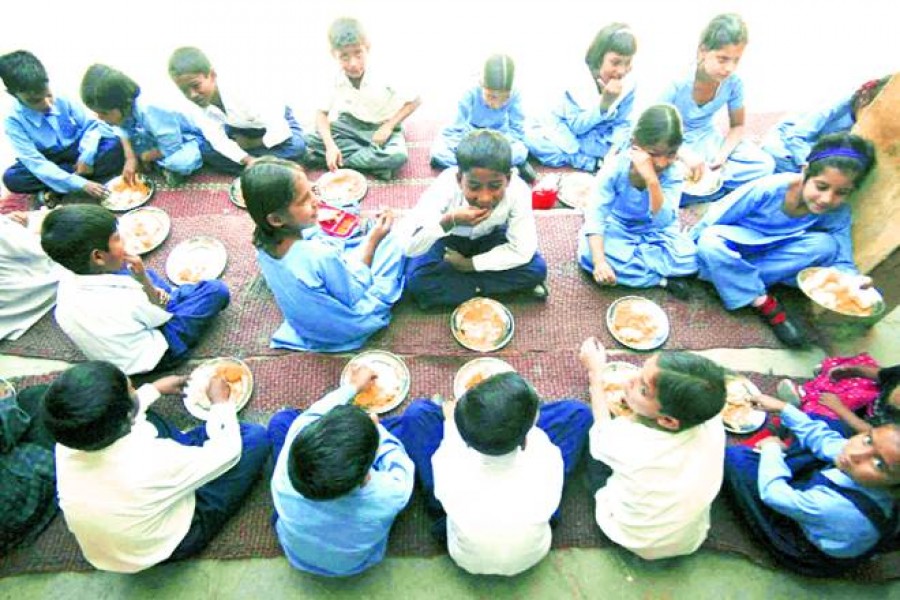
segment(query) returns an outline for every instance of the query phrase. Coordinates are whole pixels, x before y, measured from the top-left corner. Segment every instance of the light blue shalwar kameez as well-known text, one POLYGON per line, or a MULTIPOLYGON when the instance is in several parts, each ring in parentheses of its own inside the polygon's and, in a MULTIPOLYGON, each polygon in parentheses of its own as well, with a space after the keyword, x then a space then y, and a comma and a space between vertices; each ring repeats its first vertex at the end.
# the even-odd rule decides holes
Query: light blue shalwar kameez
POLYGON ((617 284, 638 288, 658 286, 663 278, 693 275, 697 272, 696 247, 692 240, 679 231, 678 208, 683 185, 683 177, 678 166, 671 166, 658 176, 664 197, 663 205, 655 215, 651 213, 649 192, 634 187, 628 178, 632 162, 628 153, 620 153, 597 174, 597 194, 585 211, 585 221, 580 233, 577 260, 582 268, 592 273, 594 265, 587 236, 598 235, 603 237, 605 258, 617 276, 617 284))
POLYGON ((830 266, 849 273, 858 273, 853 260, 851 236, 851 209, 846 203, 831 213, 793 217, 783 211, 786 192, 799 175, 788 173, 769 176, 744 185, 713 205, 691 232, 698 245, 699 277, 715 285, 726 309, 732 310, 751 304, 754 299, 766 293, 768 287, 777 283, 796 286, 796 276, 804 268, 815 266, 830 266))
POLYGON ((316 227, 303 233, 303 239, 296 241, 283 258, 277 260, 259 248, 256 256, 263 274, 286 320, 272 336, 271 347, 320 352, 342 352, 359 348, 378 330, 388 325, 392 305, 400 298, 404 281, 403 275, 404 265, 403 254, 392 233, 379 243, 370 268, 362 262, 362 236, 347 241, 331 237, 316 227))
MULTIPOLYGON (((692 97, 696 71, 695 64, 686 75, 670 84, 660 98, 660 102, 673 104, 678 110, 682 118, 684 139, 682 147, 694 153, 708 164, 715 159, 721 148, 725 138, 714 122, 715 114, 725 106, 730 113, 744 107, 743 82, 737 74, 733 74, 720 83, 714 98, 700 107, 692 97)), ((747 182, 771 174, 774 169, 773 159, 758 147, 744 139, 734 149, 723 166, 723 190, 730 191, 747 182)), ((693 197, 702 202, 715 199, 724 194, 720 193, 713 197, 693 197)))
POLYGON ((482 85, 477 85, 467 91, 459 103, 455 120, 453 124, 445 128, 434 142, 431 149, 431 160, 444 167, 457 166, 456 150, 463 137, 474 130, 485 129, 495 130, 503 135, 511 145, 513 165, 519 165, 526 161, 528 150, 523 141, 524 118, 521 105, 521 97, 518 90, 512 90, 509 100, 497 109, 491 108, 484 100, 482 85))
POLYGON ((634 103, 635 89, 632 81, 626 78, 623 82, 623 91, 617 100, 606 110, 601 110, 602 95, 590 70, 585 66, 565 91, 559 104, 547 115, 541 119, 527 122, 525 132, 525 143, 532 155, 545 165, 556 167, 569 166, 586 171, 594 172, 610 150, 617 150, 629 141, 632 127, 631 116, 634 103))
POLYGON ((201 147, 208 145, 198 125, 186 114, 138 96, 133 103, 132 112, 122 123, 119 128, 130 141, 136 154, 155 148, 159 149, 164 156, 156 162, 160 167, 181 175, 190 175, 202 166, 201 147))
POLYGON ((812 112, 790 116, 777 124, 764 138, 762 148, 775 159, 775 173, 788 172, 799 173, 806 162, 812 146, 823 136, 827 134, 849 132, 855 122, 852 112, 851 101, 852 96, 847 96, 836 103, 812 112))

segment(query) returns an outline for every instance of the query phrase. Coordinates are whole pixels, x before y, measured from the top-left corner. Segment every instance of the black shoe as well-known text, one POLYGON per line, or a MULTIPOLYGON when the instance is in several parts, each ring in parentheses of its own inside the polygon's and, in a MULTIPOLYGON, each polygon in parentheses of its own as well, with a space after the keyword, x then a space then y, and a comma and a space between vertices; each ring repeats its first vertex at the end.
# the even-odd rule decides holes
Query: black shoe
POLYGON ((524 181, 530 185, 534 183, 537 178, 537 174, 533 167, 526 161, 517 167, 519 175, 524 181))
POLYGON ((677 299, 684 301, 689 300, 691 293, 691 289, 686 279, 682 278, 668 278, 665 288, 669 293, 677 299))
POLYGON ((541 301, 546 301, 549 296, 549 288, 545 281, 542 283, 538 284, 532 289, 531 294, 532 297, 541 301))
POLYGON ((789 320, 783 307, 773 296, 769 295, 764 303, 756 309, 773 330, 777 338, 784 344, 789 347, 796 348, 801 348, 807 346, 807 340, 804 334, 789 320))

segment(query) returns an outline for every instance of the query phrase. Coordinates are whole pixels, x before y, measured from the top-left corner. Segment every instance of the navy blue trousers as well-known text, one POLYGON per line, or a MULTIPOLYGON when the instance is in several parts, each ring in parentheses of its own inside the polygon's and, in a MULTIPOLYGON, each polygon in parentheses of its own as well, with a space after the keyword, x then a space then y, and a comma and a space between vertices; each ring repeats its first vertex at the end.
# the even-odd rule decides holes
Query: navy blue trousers
MULTIPOLYGON (((84 178, 103 183, 120 174, 124 166, 124 154, 120 141, 116 138, 102 137, 99 142, 93 172, 84 178)), ((6 188, 13 192, 20 193, 33 193, 48 189, 46 185, 27 169, 18 159, 3 175, 3 182, 6 188)), ((50 150, 41 152, 46 158, 67 172, 74 173, 79 154, 78 144, 75 143, 61 150, 54 151, 50 150)))

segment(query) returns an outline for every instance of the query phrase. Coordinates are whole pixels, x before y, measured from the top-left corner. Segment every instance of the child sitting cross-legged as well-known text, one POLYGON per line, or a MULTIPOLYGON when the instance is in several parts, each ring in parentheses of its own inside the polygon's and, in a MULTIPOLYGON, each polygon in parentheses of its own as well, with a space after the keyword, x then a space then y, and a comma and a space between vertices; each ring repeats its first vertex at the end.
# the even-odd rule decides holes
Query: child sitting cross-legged
POLYGON ((186 359, 188 353, 214 318, 229 303, 229 292, 224 283, 217 280, 207 280, 181 286, 173 290, 160 275, 145 268, 140 256, 127 254, 113 214, 99 205, 75 204, 61 207, 49 213, 42 226, 41 245, 49 257, 69 270, 62 274, 57 293, 56 320, 60 327, 89 359, 109 361, 130 375, 171 367, 186 359))
POLYGON ((360 367, 352 374, 350 383, 330 393, 304 411, 286 408, 273 416, 268 427, 275 463, 271 489, 276 512, 275 530, 289 562, 297 569, 324 576, 345 576, 357 574, 379 563, 384 558, 389 533, 395 517, 406 505, 411 495, 414 482, 414 468, 402 445, 388 430, 360 408, 349 404, 357 393, 372 385, 376 376, 370 368, 360 367))

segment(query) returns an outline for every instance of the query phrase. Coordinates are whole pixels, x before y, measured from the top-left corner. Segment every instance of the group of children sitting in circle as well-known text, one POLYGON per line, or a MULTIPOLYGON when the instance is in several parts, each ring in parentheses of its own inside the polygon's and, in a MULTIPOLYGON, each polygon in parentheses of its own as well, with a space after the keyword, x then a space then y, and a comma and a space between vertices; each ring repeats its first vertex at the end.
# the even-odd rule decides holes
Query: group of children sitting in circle
MULTIPOLYGON (((0 404, 6 468, 20 449, 44 456, 23 458, 35 468, 13 469, 22 497, 1 530, 4 550, 36 534, 53 517, 54 495, 88 562, 101 569, 130 573, 198 553, 237 509, 271 453, 275 529, 289 561, 298 569, 330 576, 357 574, 382 560, 392 520, 407 504, 417 477, 438 535, 458 565, 470 572, 515 575, 547 555, 565 479, 583 459, 599 526, 609 539, 649 560, 693 553, 708 535, 710 506, 724 480, 749 524, 783 564, 802 573, 826 576, 857 565, 895 542, 899 516, 894 498, 900 477, 897 375, 882 377, 879 419, 848 440, 836 431, 836 421, 808 415, 791 403, 760 395, 756 407, 777 414, 794 439, 788 448, 774 436, 752 449, 726 446, 720 414, 726 397, 724 369, 700 355, 672 352, 650 357, 625 394, 634 417, 612 419, 602 381, 607 355, 597 339, 587 339, 578 353, 590 381, 591 408, 577 401, 541 403, 533 387, 515 372, 491 376, 454 401, 414 401, 402 415, 377 420, 349 403, 376 379, 368 367, 304 411, 285 409, 263 426, 238 422, 225 380, 213 376, 208 389, 211 406, 206 424, 185 434, 149 408, 162 395, 180 393, 185 378, 170 375, 135 389, 128 377, 178 366, 230 297, 220 280, 173 287, 124 249, 114 214, 92 203, 59 206, 44 217, 39 240, 22 225, 23 215, 0 216, 2 264, 10 266, 0 318, 0 337, 17 338, 56 303, 56 322, 90 360, 63 372, 49 387, 30 387, 0 404)), ((743 140, 743 84, 734 72, 747 42, 747 28, 737 14, 714 17, 701 36, 696 63, 631 124, 635 90, 626 76, 637 48, 632 30, 618 23, 603 28, 590 44, 580 76, 550 115, 524 119, 509 57, 490 57, 481 83, 462 98, 457 119, 434 144, 431 164, 446 168, 403 220, 383 210, 356 236, 338 239, 317 228, 319 203, 299 162, 328 168, 351 167, 389 180, 407 157, 400 125, 420 104, 417 96, 399 90, 368 64, 369 41, 356 19, 337 19, 328 37, 340 69, 316 116, 316 134, 304 135, 288 106, 246 102, 239 88, 225 87, 201 51, 185 47, 172 54, 168 72, 186 97, 205 110, 196 117, 146 101, 135 81, 106 65, 92 65, 82 79, 81 98, 103 123, 95 122, 77 104, 52 96, 42 64, 25 50, 0 57, 0 76, 17 103, 4 125, 19 159, 3 176, 8 190, 39 193, 46 204, 75 191, 100 200, 110 192, 100 183, 117 174, 132 183, 139 169, 158 168, 172 185, 202 166, 237 175, 255 231, 258 265, 286 320, 271 337, 274 347, 323 352, 353 351, 389 322, 391 308, 405 290, 422 307, 453 306, 470 298, 524 292, 545 299, 547 266, 540 254, 531 202, 529 154, 543 164, 597 171, 595 196, 586 207, 576 260, 601 285, 662 286, 683 300, 691 291, 684 279, 695 274, 713 283, 728 310, 752 304, 790 347, 805 341, 768 289, 810 266, 832 266, 854 274, 847 199, 875 165, 873 144, 846 131, 879 86, 870 83, 825 116, 782 122, 766 152, 743 140), (715 197, 692 197, 683 193, 685 178, 700 178, 706 169, 721 170, 724 185, 715 197), (677 208, 694 201, 715 201, 691 232, 680 231, 677 208), (723 138, 711 120, 726 103, 731 127, 723 138)))

